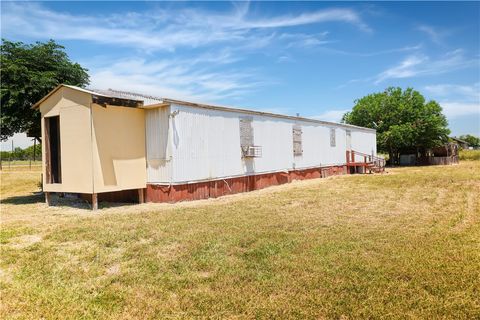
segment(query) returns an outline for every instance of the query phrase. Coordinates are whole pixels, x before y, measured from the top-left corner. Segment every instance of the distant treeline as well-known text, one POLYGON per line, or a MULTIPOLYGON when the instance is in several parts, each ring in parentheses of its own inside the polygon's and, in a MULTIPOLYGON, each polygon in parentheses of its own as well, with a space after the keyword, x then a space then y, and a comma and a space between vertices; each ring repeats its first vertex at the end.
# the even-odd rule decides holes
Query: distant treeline
POLYGON ((35 148, 35 159, 34 158, 34 147, 33 145, 24 149, 17 147, 12 151, 1 151, 1 152, 0 156, 2 161, 16 160, 36 160, 41 161, 41 144, 37 144, 35 148))

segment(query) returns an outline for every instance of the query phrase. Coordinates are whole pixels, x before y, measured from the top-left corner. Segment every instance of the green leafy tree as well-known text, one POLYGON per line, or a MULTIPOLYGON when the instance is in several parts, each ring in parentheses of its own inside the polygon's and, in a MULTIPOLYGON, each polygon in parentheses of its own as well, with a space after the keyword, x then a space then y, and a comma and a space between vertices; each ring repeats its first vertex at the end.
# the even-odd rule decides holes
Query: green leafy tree
POLYGON ((469 134, 465 135, 462 135, 458 138, 468 143, 469 146, 476 148, 480 147, 480 138, 469 134))
POLYGON ((448 139, 449 132, 447 119, 442 113, 442 109, 438 103, 434 101, 426 102, 424 97, 419 92, 409 88, 405 89, 389 87, 383 92, 371 94, 355 101, 355 105, 352 110, 344 115, 342 121, 349 124, 377 129, 377 144, 378 151, 388 153, 392 164, 398 163, 400 153, 404 151, 410 152, 414 151, 424 155, 428 149, 445 143, 448 139))
POLYGON ((32 110, 32 105, 38 101, 58 85, 63 83, 83 87, 89 83, 89 77, 87 73, 87 69, 83 68, 77 63, 71 62, 63 47, 52 40, 45 43, 25 44, 21 42, 13 42, 2 39, 0 47, 1 85, 1 141, 5 140, 19 132, 25 132, 30 136, 40 139, 41 135, 40 124, 40 115, 38 110, 32 110))
POLYGON ((37 144, 34 146, 30 146, 24 149, 19 148, 21 147, 17 147, 12 151, 2 151, 0 152, 0 156, 2 161, 7 161, 11 159, 14 160, 26 160, 30 159, 39 161, 40 159, 41 161, 42 155, 41 144, 37 144), (34 158, 34 154, 35 152, 35 156, 34 158))

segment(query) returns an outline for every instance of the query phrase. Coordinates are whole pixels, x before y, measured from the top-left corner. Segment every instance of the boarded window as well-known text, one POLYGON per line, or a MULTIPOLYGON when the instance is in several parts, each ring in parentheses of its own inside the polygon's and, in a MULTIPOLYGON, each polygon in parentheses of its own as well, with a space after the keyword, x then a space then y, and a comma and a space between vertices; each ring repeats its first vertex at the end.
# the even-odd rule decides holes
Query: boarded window
POLYGON ((252 124, 253 118, 249 117, 242 117, 239 122, 240 124, 240 144, 243 150, 244 147, 249 147, 254 145, 254 135, 253 128, 252 124))
POLYGON ((294 156, 300 156, 303 154, 302 143, 302 130, 300 125, 294 125, 292 130, 293 134, 293 150, 294 156))
POLYGON ((350 130, 346 130, 346 148, 347 150, 351 150, 351 132, 350 130))
POLYGON ((331 128, 330 131, 330 145, 331 147, 335 147, 336 145, 336 132, 335 128, 331 128))
POLYGON ((53 116, 44 118, 45 132, 45 143, 46 151, 45 149, 46 161, 46 183, 61 183, 61 160, 60 137, 60 125, 59 116, 53 116))

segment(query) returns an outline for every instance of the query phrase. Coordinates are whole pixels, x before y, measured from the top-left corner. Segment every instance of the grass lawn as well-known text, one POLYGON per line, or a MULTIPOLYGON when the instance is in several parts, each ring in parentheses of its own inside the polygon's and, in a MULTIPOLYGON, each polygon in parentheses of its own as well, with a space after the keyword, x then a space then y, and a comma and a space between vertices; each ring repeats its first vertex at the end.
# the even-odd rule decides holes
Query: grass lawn
POLYGON ((240 195, 179 204, 151 204, 116 206, 101 205, 102 210, 92 214, 85 204, 66 199, 58 200, 56 206, 47 208, 40 194, 35 194, 40 176, 38 171, 3 171, 2 180, 0 287, 1 299, 0 318, 115 319, 150 318, 339 318, 346 319, 369 318, 479 319, 480 313, 480 161, 465 161, 458 165, 389 169, 386 175, 355 175, 297 182, 240 195))

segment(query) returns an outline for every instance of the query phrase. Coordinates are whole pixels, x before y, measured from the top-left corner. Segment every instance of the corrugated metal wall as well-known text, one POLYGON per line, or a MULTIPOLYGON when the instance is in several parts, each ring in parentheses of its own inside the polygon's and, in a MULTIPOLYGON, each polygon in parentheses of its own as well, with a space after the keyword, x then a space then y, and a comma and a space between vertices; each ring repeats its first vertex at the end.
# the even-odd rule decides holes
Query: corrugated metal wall
POLYGON ((170 107, 160 107, 162 108, 151 109, 147 109, 145 113, 146 124, 145 128, 146 132, 146 143, 147 165, 147 182, 152 183, 167 183, 171 182, 172 174, 172 164, 173 160, 171 152, 172 147, 171 143, 172 139, 171 134, 169 117, 170 113, 170 107))
POLYGON ((371 155, 372 153, 376 156, 376 134, 372 132, 357 130, 351 130, 351 135, 352 149, 356 151, 371 155))
MULTIPOLYGON (((208 109, 173 104, 170 109, 166 108, 147 111, 147 148, 148 182, 155 183, 178 183, 214 179, 287 170, 344 164, 346 160, 346 128, 338 126, 264 116, 251 114, 255 146, 262 146, 262 158, 242 158, 240 143, 240 118, 245 117, 245 113, 208 109), (293 125, 300 125, 302 130, 302 141, 303 155, 293 156, 293 125), (330 145, 330 128, 335 128, 335 147, 330 145), (168 141, 171 141, 171 154, 169 147, 168 141), (169 119, 170 112, 175 115, 169 119)), ((373 131, 351 128, 352 149, 369 154, 376 151, 376 135, 373 131)))
POLYGON ((241 159, 239 119, 238 115, 226 113, 222 114, 212 110, 172 105, 172 112, 178 111, 177 115, 171 119, 173 134, 173 142, 172 155, 174 159, 173 181, 178 182, 183 182, 196 180, 207 179, 236 175, 243 171, 241 159))

